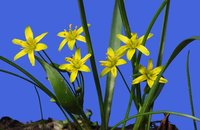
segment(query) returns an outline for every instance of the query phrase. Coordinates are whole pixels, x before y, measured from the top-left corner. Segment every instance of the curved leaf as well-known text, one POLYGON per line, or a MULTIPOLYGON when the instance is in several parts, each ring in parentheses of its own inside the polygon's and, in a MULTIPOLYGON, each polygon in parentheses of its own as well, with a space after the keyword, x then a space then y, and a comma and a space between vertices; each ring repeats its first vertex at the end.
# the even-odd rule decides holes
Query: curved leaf
POLYGON ((47 74, 49 80, 54 91, 58 101, 63 108, 67 111, 71 112, 71 113, 80 115, 82 112, 82 110, 79 103, 78 102, 77 98, 73 95, 69 88, 66 84, 64 80, 58 72, 58 71, 53 68, 53 67, 42 60, 40 58, 36 57, 36 58, 43 67, 45 70, 47 74))
POLYGON ((115 130, 117 127, 125 122, 135 118, 138 117, 144 116, 147 115, 161 114, 165 113, 178 116, 189 118, 200 122, 200 118, 195 117, 187 114, 177 112, 169 111, 157 111, 155 112, 148 112, 140 114, 134 115, 126 119, 121 121, 112 127, 111 130, 115 130))

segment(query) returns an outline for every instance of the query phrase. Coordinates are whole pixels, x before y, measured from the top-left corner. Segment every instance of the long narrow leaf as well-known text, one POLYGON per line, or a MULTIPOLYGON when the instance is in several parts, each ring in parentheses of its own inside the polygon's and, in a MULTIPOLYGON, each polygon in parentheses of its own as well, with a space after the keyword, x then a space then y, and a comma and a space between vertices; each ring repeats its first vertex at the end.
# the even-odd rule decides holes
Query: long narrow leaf
POLYGON ((32 75, 21 67, 9 60, 1 56, 0 55, 0 60, 1 60, 6 63, 12 66, 23 73, 38 85, 35 86, 37 86, 50 97, 56 99, 55 95, 50 91, 38 80, 32 75))
MULTIPOLYGON (((189 64, 190 51, 188 51, 187 59, 186 64, 187 79, 188 84, 188 88, 190 103, 191 110, 192 112, 192 116, 195 116, 194 105, 193 105, 192 90, 190 76, 190 71, 189 67, 190 69, 189 64)), ((197 125, 195 120, 193 120, 194 128, 194 130, 197 130, 197 125)))
POLYGON ((134 115, 130 117, 125 120, 123 120, 118 123, 111 128, 111 130, 115 130, 116 127, 117 129, 117 127, 125 122, 135 118, 147 115, 150 115, 161 114, 165 113, 178 116, 189 118, 200 122, 200 118, 195 117, 187 114, 177 112, 169 111, 158 111, 154 112, 147 112, 140 114, 134 115))
POLYGON ((164 20, 163 21, 163 25, 161 39, 159 51, 157 62, 157 66, 160 66, 162 63, 163 56, 164 50, 165 41, 167 28, 168 17, 169 13, 170 4, 170 0, 168 0, 165 11, 164 20))
POLYGON ((83 0, 78 0, 79 8, 82 24, 86 39, 88 50, 89 53, 93 55, 91 56, 90 60, 93 74, 94 82, 95 80, 96 89, 98 97, 99 107, 100 105, 100 112, 101 116, 102 128, 100 129, 105 129, 105 115, 103 103, 103 97, 100 83, 97 69, 96 64, 93 48, 91 40, 89 31, 88 29, 86 16, 85 9, 84 5, 83 0))
MULTIPOLYGON (((119 11, 117 1, 115 1, 115 4, 113 13, 112 24, 110 36, 110 41, 109 46, 114 50, 118 49, 120 45, 120 41, 116 38, 116 34, 118 34, 122 32, 122 22, 119 11)), ((115 79, 110 73, 107 75, 106 84, 106 89, 104 101, 105 114, 106 124, 106 130, 108 127, 110 115, 112 104, 113 96, 115 85, 115 79)))

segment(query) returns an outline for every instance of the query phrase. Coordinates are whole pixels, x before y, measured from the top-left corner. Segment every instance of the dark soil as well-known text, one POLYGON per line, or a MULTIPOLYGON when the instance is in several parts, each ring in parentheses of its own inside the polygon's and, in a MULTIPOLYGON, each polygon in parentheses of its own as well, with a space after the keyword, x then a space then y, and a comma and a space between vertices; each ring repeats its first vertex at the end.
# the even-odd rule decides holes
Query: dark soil
MULTIPOLYGON (((69 123, 63 123, 63 121, 60 121, 54 120, 50 118, 46 120, 41 120, 34 122, 22 123, 9 117, 2 117, 0 120, 0 130, 76 130, 75 126, 73 124, 69 125, 69 123)), ((151 123, 151 129, 149 130, 178 130, 175 125, 170 124, 168 121, 168 117, 166 118, 165 118, 161 121, 155 121, 151 123)), ((133 126, 134 125, 129 125, 124 129, 127 130, 132 130, 133 126)), ((95 127, 91 130, 99 130, 99 129, 98 125, 97 127, 95 127)), ((121 128, 117 128, 114 130, 121 130, 121 128)))

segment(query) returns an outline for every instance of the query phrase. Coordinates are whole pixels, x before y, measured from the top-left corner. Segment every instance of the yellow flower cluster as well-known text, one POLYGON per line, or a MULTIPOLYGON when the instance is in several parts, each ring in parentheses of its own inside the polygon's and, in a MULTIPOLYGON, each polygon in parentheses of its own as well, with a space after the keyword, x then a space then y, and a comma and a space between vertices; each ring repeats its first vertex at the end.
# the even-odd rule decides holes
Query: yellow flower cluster
MULTIPOLYGON (((149 57, 150 53, 147 48, 143 45, 142 44, 144 37, 145 36, 142 36, 138 38, 137 33, 132 33, 130 38, 127 37, 121 34, 117 34, 116 37, 125 44, 120 47, 115 52, 112 48, 108 48, 107 53, 107 57, 105 61, 100 61, 101 65, 105 67, 102 71, 100 75, 101 77, 105 75, 110 72, 115 78, 117 75, 117 66, 123 65, 127 63, 124 59, 120 58, 126 53, 126 56, 129 61, 132 60, 132 59, 135 54, 137 50, 144 54, 145 55, 149 57)), ((14 60, 16 60, 27 54, 31 64, 33 65, 34 67, 35 63, 34 51, 41 51, 47 49, 47 46, 43 43, 39 42, 46 36, 47 32, 40 35, 34 38, 34 36, 32 30, 30 26, 27 26, 25 30, 25 35, 26 41, 14 38, 12 41, 13 43, 22 47, 21 51, 15 55, 14 60)), ((85 63, 91 56, 91 54, 86 54, 86 56, 82 58, 81 57, 81 52, 79 48, 77 48, 74 55, 71 57, 66 57, 64 61, 68 62, 67 64, 63 64, 59 66, 59 69, 67 71, 71 73, 70 78, 70 82, 74 82, 77 76, 79 71, 88 72, 90 71, 89 67, 85 65, 85 63)), ((64 30, 64 31, 58 33, 57 35, 60 37, 64 38, 60 44, 59 48, 58 49, 60 52, 67 42, 70 50, 73 50, 77 40, 82 42, 86 42, 86 41, 85 37, 81 35, 83 31, 83 27, 77 28, 76 26, 74 30, 72 30, 72 24, 70 24, 69 27, 69 31, 64 30)), ((140 76, 136 78, 132 81, 132 84, 137 84, 146 80, 148 85, 151 89, 158 75, 162 70, 163 66, 159 66, 153 69, 153 64, 152 60, 149 60, 148 63, 147 70, 144 66, 140 65, 139 70, 140 76)), ((161 83, 165 83, 168 81, 162 77, 161 77, 159 81, 161 83)), ((154 35, 150 33, 147 38, 148 39, 150 38, 154 35)), ((88 26, 90 26, 89 23, 88 26)))
MULTIPOLYGON (((35 64, 35 60, 34 51, 41 51, 47 49, 47 47, 44 43, 40 43, 40 40, 48 33, 43 33, 35 38, 34 38, 32 30, 30 26, 27 26, 25 30, 25 35, 26 41, 21 40, 16 38, 12 40, 13 43, 22 47, 22 49, 20 52, 15 55, 14 60, 16 60, 27 54, 31 64, 32 64, 33 67, 35 64)), ((70 63, 68 64, 63 64, 58 67, 62 70, 65 70, 71 73, 70 78, 70 82, 74 82, 77 76, 79 71, 89 72, 90 71, 89 67, 85 65, 85 62, 90 58, 91 54, 87 54, 85 57, 81 59, 81 52, 79 48, 77 48, 74 55, 72 57, 67 57, 66 56, 65 61, 70 63)), ((67 42, 70 50, 73 50, 76 40, 83 41, 81 42, 86 42, 85 37, 80 34, 83 32, 83 27, 81 27, 77 29, 77 27, 76 26, 74 30, 72 30, 72 24, 70 24, 69 27, 69 31, 64 30, 64 31, 58 33, 57 35, 60 37, 61 37, 65 39, 60 43, 59 49, 58 47, 59 52, 64 46, 67 42)), ((90 26, 89 23, 88 26, 90 26)))
MULTIPOLYGON (((144 35, 138 38, 137 33, 132 33, 131 36, 131 38, 129 38, 121 34, 117 34, 116 36, 120 41, 124 42, 125 45, 123 45, 118 49, 115 51, 114 51, 110 48, 108 48, 107 53, 107 60, 105 61, 100 61, 101 65, 105 67, 102 71, 100 77, 101 75, 101 77, 105 75, 109 72, 111 71, 111 73, 115 78, 117 75, 117 66, 121 65, 126 64, 126 60, 120 58, 126 53, 126 56, 129 61, 132 60, 133 57, 136 51, 137 50, 144 54, 144 55, 149 56, 150 54, 150 53, 147 48, 143 45, 142 44, 144 37, 144 35)), ((144 81, 147 81, 148 86, 151 88, 153 85, 158 75, 162 70, 163 66, 159 66, 153 69, 153 65, 152 60, 149 60, 147 69, 143 66, 141 65, 139 69, 139 71, 141 75, 132 81, 132 84, 137 84, 144 81)), ((159 81, 161 83, 167 83, 167 80, 162 77, 161 77, 159 81)), ((147 38, 148 39, 152 37, 154 35, 150 33, 147 38)))

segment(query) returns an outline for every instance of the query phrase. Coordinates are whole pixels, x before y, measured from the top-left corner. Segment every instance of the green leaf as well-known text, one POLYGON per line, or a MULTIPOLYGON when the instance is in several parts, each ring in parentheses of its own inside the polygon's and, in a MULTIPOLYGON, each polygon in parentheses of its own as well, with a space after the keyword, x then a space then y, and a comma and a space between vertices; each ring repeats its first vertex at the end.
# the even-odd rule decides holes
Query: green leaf
MULTIPOLYGON (((120 15, 119 9, 118 8, 118 4, 116 0, 115 3, 113 14, 111 30, 110 35, 110 41, 109 46, 114 50, 118 49, 120 46, 120 42, 116 37, 116 35, 122 32, 122 21, 120 15)), ((106 83, 106 89, 104 101, 105 116, 106 122, 106 128, 108 128, 109 121, 110 115, 112 104, 113 96, 115 85, 115 79, 110 72, 107 76, 106 83)))
POLYGON ((141 114, 137 114, 130 117, 126 119, 121 121, 112 127, 111 130, 115 130, 117 127, 125 122, 138 117, 142 117, 146 115, 150 115, 161 114, 165 113, 178 116, 189 118, 200 122, 200 118, 195 117, 187 114, 177 112, 169 111, 157 111, 153 112, 146 112, 141 114))
MULTIPOLYGON (((188 53, 186 63, 186 69, 187 75, 188 89, 189 94, 190 104, 192 115, 193 116, 195 116, 194 106, 193 101, 192 93, 192 89, 190 77, 190 71, 189 67, 190 69, 189 65, 190 51, 188 51, 188 53)), ((197 130, 197 125, 195 120, 193 120, 194 130, 197 130)))
POLYGON ((64 80, 61 76, 56 69, 53 68, 53 67, 42 60, 40 58, 36 57, 36 58, 43 67, 45 70, 47 74, 49 80, 54 91, 58 101, 60 104, 65 110, 74 114, 76 114, 80 115, 82 112, 82 108, 81 108, 79 103, 77 99, 72 93, 69 88, 66 84, 64 80))

